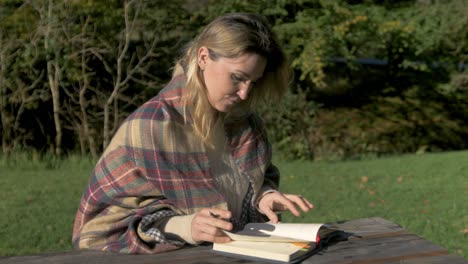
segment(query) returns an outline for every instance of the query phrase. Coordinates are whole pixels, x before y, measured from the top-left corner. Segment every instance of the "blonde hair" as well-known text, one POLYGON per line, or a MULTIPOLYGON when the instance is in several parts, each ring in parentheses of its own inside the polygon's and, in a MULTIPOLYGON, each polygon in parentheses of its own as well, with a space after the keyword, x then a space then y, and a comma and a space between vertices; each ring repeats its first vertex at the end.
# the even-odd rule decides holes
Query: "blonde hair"
POLYGON ((213 128, 218 119, 225 115, 218 112, 209 104, 206 88, 204 84, 202 73, 197 62, 199 49, 204 46, 209 50, 210 59, 215 60, 220 57, 235 58, 248 53, 254 53, 263 56, 267 61, 263 77, 259 79, 251 90, 247 99, 241 102, 235 110, 227 115, 240 118, 252 112, 254 107, 262 101, 269 102, 279 100, 287 89, 289 77, 289 71, 285 55, 278 43, 275 35, 264 18, 256 14, 234 13, 218 17, 205 27, 202 32, 189 43, 182 57, 178 62, 183 68, 187 77, 186 88, 184 93, 185 119, 187 123, 187 109, 190 113, 195 131, 205 144, 212 147, 211 138, 213 128))

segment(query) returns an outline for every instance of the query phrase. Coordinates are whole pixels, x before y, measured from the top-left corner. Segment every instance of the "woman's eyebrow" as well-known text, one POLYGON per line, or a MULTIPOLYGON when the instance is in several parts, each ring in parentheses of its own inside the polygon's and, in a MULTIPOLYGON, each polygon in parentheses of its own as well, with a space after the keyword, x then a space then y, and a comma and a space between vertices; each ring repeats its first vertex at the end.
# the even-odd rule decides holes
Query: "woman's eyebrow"
POLYGON ((248 74, 240 70, 237 70, 236 72, 242 75, 247 79, 252 80, 256 80, 260 79, 263 75, 263 74, 259 76, 255 76, 258 78, 253 78, 253 76, 251 76, 248 74))

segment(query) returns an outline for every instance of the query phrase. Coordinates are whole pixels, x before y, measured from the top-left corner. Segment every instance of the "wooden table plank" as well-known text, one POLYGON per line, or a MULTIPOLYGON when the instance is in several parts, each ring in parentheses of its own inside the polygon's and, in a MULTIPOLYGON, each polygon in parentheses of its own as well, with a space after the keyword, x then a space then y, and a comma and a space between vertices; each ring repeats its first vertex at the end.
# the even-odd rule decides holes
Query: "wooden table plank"
POLYGON ((343 241, 328 247, 318 254, 303 262, 306 263, 331 263, 344 264, 348 263, 369 264, 392 263, 468 263, 468 261, 458 256, 449 255, 447 250, 424 239, 414 234, 410 234, 400 226, 382 218, 368 218, 344 222, 338 226, 351 235, 347 241, 343 241))
POLYGON ((242 260, 232 259, 227 259, 224 257, 215 255, 211 251, 211 247, 204 246, 200 247, 183 249, 171 252, 151 255, 137 255, 119 254, 107 252, 93 251, 76 251, 57 253, 44 254, 28 256, 19 256, 0 259, 0 263, 5 264, 18 264, 22 263, 27 264, 41 264, 45 263, 52 264, 108 264, 144 264, 165 263, 169 264, 174 263, 186 263, 190 264, 207 263, 256 263, 254 262, 246 262, 242 260))
MULTIPOLYGON (((400 226, 385 219, 376 217, 346 221, 335 223, 339 228, 345 231, 346 240, 337 242, 329 246, 322 251, 303 262, 313 264, 335 263, 342 264, 354 263, 361 264, 390 264, 403 263, 418 264, 427 263, 431 264, 442 263, 468 264, 468 260, 461 257, 448 254, 447 250, 426 240, 414 234, 409 233, 400 226)), ((201 264, 237 263, 252 264, 259 262, 230 258, 214 254, 210 246, 201 246, 197 247, 190 247, 170 252, 151 255, 133 255, 94 251, 76 251, 42 254, 26 256, 0 257, 0 264, 40 264, 44 263, 55 264, 146 264, 155 264, 159 263, 170 264, 174 263, 201 264)))

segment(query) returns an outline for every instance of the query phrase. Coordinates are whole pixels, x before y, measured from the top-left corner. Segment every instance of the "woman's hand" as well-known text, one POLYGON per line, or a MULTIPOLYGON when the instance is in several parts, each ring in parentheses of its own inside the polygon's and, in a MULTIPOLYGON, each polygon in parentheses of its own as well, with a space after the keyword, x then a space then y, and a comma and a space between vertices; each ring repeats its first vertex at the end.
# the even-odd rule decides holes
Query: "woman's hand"
POLYGON ((314 207, 308 200, 304 198, 300 195, 290 194, 284 194, 280 192, 275 191, 275 192, 268 193, 261 197, 258 206, 259 210, 269 218, 271 222, 276 223, 278 222, 278 217, 274 211, 284 211, 289 210, 293 215, 298 216, 301 214, 297 208, 298 206, 302 211, 307 212, 314 207))
POLYGON ((194 241, 199 242, 205 241, 209 242, 224 243, 231 241, 231 239, 220 230, 232 230, 233 227, 231 223, 226 220, 231 218, 231 212, 227 210, 212 208, 204 208, 198 213, 196 213, 192 221, 191 226, 192 237, 194 241))

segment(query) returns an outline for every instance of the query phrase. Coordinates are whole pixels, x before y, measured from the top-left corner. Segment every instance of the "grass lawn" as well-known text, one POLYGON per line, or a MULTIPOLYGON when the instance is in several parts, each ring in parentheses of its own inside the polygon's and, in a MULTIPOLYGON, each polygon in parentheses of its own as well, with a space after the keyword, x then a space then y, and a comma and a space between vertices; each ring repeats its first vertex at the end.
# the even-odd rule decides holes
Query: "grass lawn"
POLYGON ((88 179, 92 165, 90 161, 84 159, 74 158, 64 161, 58 168, 53 164, 29 160, 21 158, 13 162, 0 161, 0 209, 1 213, 0 224, 0 255, 17 255, 53 251, 61 251, 71 249, 71 235, 74 218, 83 189, 88 179))
POLYGON ((282 184, 280 188, 283 192, 300 193, 315 205, 315 209, 299 219, 293 219, 293 215, 285 215, 284 221, 313 222, 326 222, 366 217, 379 216, 399 224, 408 230, 448 249, 453 254, 468 257, 468 163, 468 151, 433 154, 415 155, 406 155, 397 157, 358 161, 334 162, 276 162, 282 171, 282 184))
MULTIPOLYGON (((423 237, 447 248, 452 254, 468 257, 468 166, 465 162, 468 158, 468 151, 435 154, 413 155, 357 161, 331 162, 277 161, 276 165, 282 170, 281 190, 285 192, 299 193, 308 198, 316 207, 313 211, 297 219, 288 214, 284 214, 283 221, 305 222, 329 222, 363 217, 380 216, 390 220, 423 237)), ((0 251, 0 255, 16 255, 55 251, 71 250, 71 236, 73 220, 82 191, 87 181, 93 163, 88 160, 75 157, 57 164, 57 162, 39 162, 28 159, 17 159, 13 161, 0 160, 0 209, 2 213, 0 222, 0 251)))

